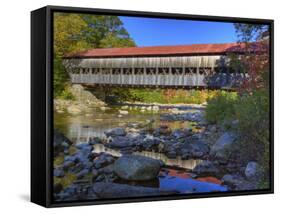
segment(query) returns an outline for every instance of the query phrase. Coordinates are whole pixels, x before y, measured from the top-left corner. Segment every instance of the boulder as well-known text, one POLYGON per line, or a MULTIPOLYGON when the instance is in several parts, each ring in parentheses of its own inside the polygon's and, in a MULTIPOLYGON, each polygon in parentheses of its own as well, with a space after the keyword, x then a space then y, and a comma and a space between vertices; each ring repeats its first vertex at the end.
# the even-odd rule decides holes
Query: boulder
POLYGON ((227 174, 223 176, 221 180, 223 184, 227 185, 233 188, 236 187, 236 186, 239 181, 237 178, 237 176, 229 174, 227 174))
POLYGON ((213 162, 206 160, 205 160, 200 163, 193 169, 193 173, 195 173, 201 176, 217 176, 220 172, 218 168, 213 162))
POLYGON ((118 128, 111 129, 106 131, 105 134, 107 137, 112 136, 110 137, 119 136, 125 136, 126 134, 126 133, 125 129, 121 128, 118 127, 118 128))
POLYGON ((65 149, 69 148, 69 146, 73 143, 70 140, 61 133, 56 130, 54 130, 53 144, 54 152, 55 156, 57 156, 61 151, 62 153, 65 149))
POLYGON ((236 136, 234 133, 228 132, 226 132, 222 135, 221 135, 214 145, 211 147, 210 154, 212 156, 219 159, 228 159, 230 154, 233 149, 233 145, 235 144, 236 136))
POLYGON ((100 155, 94 159, 93 164, 94 168, 99 169, 110 164, 114 162, 114 160, 115 160, 113 156, 112 156, 108 154, 104 153, 100 155))
POLYGON ((109 143, 105 144, 105 146, 116 149, 122 149, 120 148, 130 147, 132 144, 131 139, 128 137, 120 136, 118 136, 111 139, 113 140, 109 143))
POLYGON ((153 196, 166 195, 170 194, 174 194, 177 192, 171 191, 161 191, 157 188, 146 187, 140 186, 133 186, 131 185, 106 182, 95 182, 93 186, 93 190, 96 195, 100 198, 117 198, 132 197, 153 196))
POLYGON ((222 180, 223 184, 228 186, 231 190, 243 190, 241 191, 250 190, 254 190, 258 188, 258 182, 256 182, 250 181, 246 179, 242 176, 238 174, 227 174, 223 176, 221 180, 222 180))
POLYGON ((53 175, 56 177, 63 177, 65 174, 62 168, 57 168, 55 169, 54 170, 53 175))
POLYGON ((119 114, 124 115, 130 114, 129 113, 129 112, 125 110, 119 110, 119 114))
POLYGON ((114 164, 114 172, 121 178, 127 180, 137 181, 150 180, 156 178, 160 170, 160 162, 157 160, 150 158, 142 156, 136 155, 125 155, 116 160, 114 164))
POLYGON ((82 169, 81 171, 76 174, 77 178, 77 179, 81 179, 82 178, 89 173, 89 170, 87 169, 82 169))
POLYGON ((176 138, 177 139, 179 139, 187 137, 191 135, 192 133, 192 129, 185 129, 183 130, 177 129, 172 132, 172 136, 176 138))
POLYGON ((76 144, 75 147, 80 150, 82 151, 80 152, 87 153, 88 153, 92 151, 93 149, 92 145, 91 145, 88 143, 78 143, 80 144, 76 144))
POLYGON ((71 105, 67 107, 67 112, 71 114, 80 114, 82 112, 81 108, 77 105, 71 105))
POLYGON ((200 158, 208 154, 209 152, 209 146, 204 141, 196 139, 197 140, 192 139, 188 139, 182 144, 181 145, 179 150, 180 152, 182 157, 200 158))
POLYGON ((255 179, 257 178, 259 173, 258 172, 258 166, 257 162, 253 161, 250 162, 249 161, 247 165, 244 173, 247 179, 255 179))

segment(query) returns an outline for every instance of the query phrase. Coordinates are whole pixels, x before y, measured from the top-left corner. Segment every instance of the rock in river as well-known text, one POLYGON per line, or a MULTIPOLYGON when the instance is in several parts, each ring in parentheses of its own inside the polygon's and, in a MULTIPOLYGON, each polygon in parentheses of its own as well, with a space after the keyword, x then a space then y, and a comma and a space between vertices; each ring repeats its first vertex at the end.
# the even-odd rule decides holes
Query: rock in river
POLYGON ((54 153, 56 157, 60 152, 62 152, 66 149, 70 148, 69 147, 72 143, 69 139, 62 134, 55 130, 54 131, 54 136, 53 143, 54 153))
POLYGON ((171 191, 161 191, 157 188, 146 187, 140 186, 133 186, 131 185, 106 182, 96 182, 93 187, 93 190, 96 195, 100 198, 110 198, 131 197, 152 196, 166 195, 169 194, 174 194, 177 192, 171 191))
POLYGON ((80 114, 82 112, 81 107, 80 109, 78 105, 72 105, 68 107, 67 108, 67 112, 71 114, 80 114))
POLYGON ((197 165, 193 170, 193 172, 199 175, 206 176, 211 176, 209 175, 216 176, 219 174, 219 170, 215 165, 213 162, 209 161, 203 161, 197 165))
POLYGON ((157 160, 150 158, 142 156, 136 155, 127 155, 120 157, 116 162, 115 160, 114 168, 114 172, 121 178, 127 180, 133 180, 137 181, 146 180, 150 180, 156 178, 160 170, 160 162, 157 160))
POLYGON ((249 179, 254 179, 258 177, 258 166, 257 162, 253 161, 252 161, 248 163, 245 170, 245 176, 249 179))
POLYGON ((119 136, 112 138, 111 142, 108 143, 104 146, 116 149, 120 149, 124 148, 129 147, 132 145, 131 140, 131 139, 126 136, 127 137, 122 136, 119 136))
POLYGON ((112 129, 111 129, 105 132, 105 134, 107 137, 112 136, 125 136, 126 134, 125 130, 122 128, 118 128, 120 127, 112 129))
POLYGON ((235 143, 236 137, 234 133, 226 132, 216 141, 216 142, 212 147, 210 151, 210 155, 220 159, 228 159, 229 156, 231 152, 233 144, 235 143))

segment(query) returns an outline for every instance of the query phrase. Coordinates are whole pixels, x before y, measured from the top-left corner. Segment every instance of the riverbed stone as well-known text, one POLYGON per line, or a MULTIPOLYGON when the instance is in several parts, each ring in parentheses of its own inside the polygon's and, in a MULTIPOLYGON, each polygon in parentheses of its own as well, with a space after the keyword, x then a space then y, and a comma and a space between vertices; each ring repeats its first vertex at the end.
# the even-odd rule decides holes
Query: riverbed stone
POLYGON ((102 139, 98 137, 93 137, 95 138, 90 138, 88 144, 90 145, 101 144, 102 143, 102 139))
POLYGON ((56 177, 63 177, 65 174, 62 168, 57 168, 55 169, 54 170, 53 175, 56 177))
POLYGON ((75 165, 75 162, 73 161, 64 161, 64 163, 62 165, 63 169, 66 170, 67 170, 71 167, 75 165))
POLYGON ((219 159, 228 159, 233 149, 233 145, 235 144, 236 140, 236 136, 234 133, 230 132, 225 132, 225 133, 221 135, 214 145, 211 147, 210 154, 212 156, 219 159))
POLYGON ((114 128, 106 131, 105 134, 107 137, 112 136, 110 137, 119 136, 125 136, 126 134, 126 132, 124 128, 117 127, 119 128, 114 128))
POLYGON ((76 148, 82 150, 91 150, 92 148, 92 146, 90 144, 86 143, 79 143, 75 145, 76 148))
POLYGON ((205 160, 200 163, 193 169, 193 173, 195 173, 201 176, 218 176, 218 175, 220 172, 218 168, 213 162, 206 160, 205 160))
POLYGON ((82 169, 81 171, 76 174, 77 178, 77 179, 81 179, 82 178, 89 173, 89 170, 87 169, 82 169))
POLYGON ((128 115, 130 113, 128 111, 124 110, 119 110, 119 114, 124 115, 128 115))
POLYGON ((258 163, 254 161, 249 161, 251 162, 248 162, 244 173, 247 179, 255 179, 257 178, 259 173, 258 172, 258 163))
POLYGON ((171 150, 167 152, 166 155, 167 157, 171 159, 175 159, 177 156, 177 152, 175 150, 171 150))
POLYGON ((228 186, 230 190, 252 190, 257 189, 258 183, 258 182, 250 180, 244 179, 246 178, 239 174, 227 174, 223 176, 221 180, 222 180, 223 184, 228 186))
POLYGON ((156 178, 160 170, 160 165, 159 161, 151 158, 138 155, 126 155, 119 158, 115 161, 114 166, 114 172, 121 178, 126 180, 139 181, 146 180, 150 180, 156 178))
POLYGON ((179 150, 181 155, 184 159, 187 159, 187 157, 196 158, 200 158, 207 155, 209 152, 209 147, 207 143, 201 140, 197 139, 189 138, 190 139, 186 139, 186 140, 184 143, 180 144, 179 150))
POLYGON ((98 177, 99 173, 97 169, 92 169, 92 177, 93 181, 98 177))
POLYGON ((78 105, 72 105, 67 107, 67 112, 71 114, 79 114, 83 111, 82 110, 78 105))
POLYGON ((204 115, 202 111, 189 112, 181 113, 183 111, 175 110, 171 112, 173 113, 169 113, 161 114, 160 116, 160 120, 167 121, 187 121, 196 122, 200 122, 204 121, 204 115))
POLYGON ((93 166, 94 168, 99 169, 108 165, 114 162, 114 160, 115 160, 113 156, 112 156, 108 154, 104 153, 100 155, 93 160, 93 166))
POLYGON ((131 138, 124 136, 119 136, 112 138, 111 142, 110 142, 104 145, 111 148, 119 149, 132 146, 131 138))
POLYGON ((227 185, 233 188, 237 185, 238 179, 237 181, 237 176, 229 174, 227 174, 223 176, 221 180, 223 184, 227 185))
POLYGON ((172 132, 172 136, 176 138, 177 139, 179 139, 187 137, 191 135, 192 131, 192 129, 185 129, 183 130, 177 129, 172 132))
POLYGON ((63 189, 63 187, 61 183, 57 183, 55 184, 54 185, 53 190, 55 194, 56 194, 62 191, 63 189))
POLYGON ((53 145, 55 157, 56 156, 61 152, 64 152, 65 149, 70 147, 69 146, 73 143, 66 137, 66 136, 56 130, 54 130, 53 145))
POLYGON ((155 196, 171 194, 176 193, 175 191, 161 191, 157 188, 139 186, 135 186, 124 184, 113 183, 107 182, 109 183, 103 182, 97 182, 93 185, 93 189, 96 195, 100 198, 113 198, 132 197, 151 196, 155 196))

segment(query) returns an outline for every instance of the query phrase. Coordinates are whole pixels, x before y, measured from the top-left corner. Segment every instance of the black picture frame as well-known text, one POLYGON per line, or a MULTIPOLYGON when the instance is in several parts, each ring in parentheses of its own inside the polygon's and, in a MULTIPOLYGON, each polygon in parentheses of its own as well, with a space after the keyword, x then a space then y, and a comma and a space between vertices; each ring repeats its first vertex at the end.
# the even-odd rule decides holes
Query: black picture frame
POLYGON ((235 196, 274 193, 274 21, 267 19, 256 19, 231 17, 209 16, 151 12, 100 9, 72 7, 54 6, 47 6, 31 12, 31 201, 45 207, 55 207, 85 205, 104 204, 134 202, 185 199, 217 197, 235 196), (109 15, 120 15, 140 17, 151 17, 177 19, 202 20, 206 21, 227 22, 234 22, 260 24, 268 24, 270 29, 270 125, 270 188, 263 190, 240 191, 219 193, 204 193, 188 195, 182 195, 133 198, 126 198, 110 200, 81 201, 65 202, 54 202, 52 198, 52 183, 53 179, 52 156, 53 111, 53 91, 52 87, 53 51, 53 12, 98 14, 109 15))

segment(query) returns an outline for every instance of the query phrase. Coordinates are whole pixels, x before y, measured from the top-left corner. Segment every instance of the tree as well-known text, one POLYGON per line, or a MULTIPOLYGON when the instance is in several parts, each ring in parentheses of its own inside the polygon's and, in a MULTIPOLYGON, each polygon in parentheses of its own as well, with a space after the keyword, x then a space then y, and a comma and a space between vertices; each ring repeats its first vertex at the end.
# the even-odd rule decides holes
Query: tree
POLYGON ((89 48, 89 44, 84 40, 83 39, 83 35, 82 33, 87 26, 87 24, 79 15, 75 14, 74 14, 55 13, 54 18, 54 54, 56 58, 61 58, 67 53, 78 51, 88 48, 89 48))
POLYGON ((90 44, 95 48, 116 47, 126 47, 135 46, 133 39, 129 35, 127 31, 124 27, 122 21, 116 16, 89 15, 81 15, 81 17, 87 24, 87 28, 83 30, 83 36, 85 41, 90 44))
POLYGON ((268 87, 269 73, 269 46, 268 31, 269 33, 268 25, 264 25, 244 24, 238 23, 240 24, 234 24, 239 43, 244 52, 241 56, 231 56, 230 63, 233 69, 248 73, 248 79, 243 82, 240 88, 243 89, 239 92, 243 92, 251 93, 255 90, 268 87))
POLYGON ((81 51, 92 48, 101 48, 124 47, 136 46, 133 40, 129 35, 118 16, 109 16, 95 15, 79 14, 59 13, 55 13, 54 16, 54 83, 54 93, 56 97, 61 95, 67 86, 69 77, 62 64, 63 57, 67 54, 81 51))

